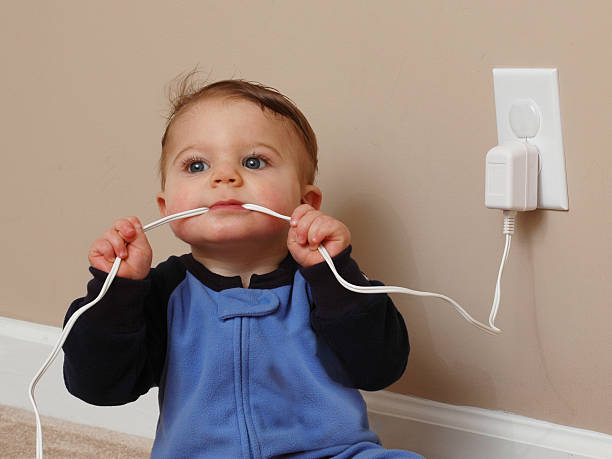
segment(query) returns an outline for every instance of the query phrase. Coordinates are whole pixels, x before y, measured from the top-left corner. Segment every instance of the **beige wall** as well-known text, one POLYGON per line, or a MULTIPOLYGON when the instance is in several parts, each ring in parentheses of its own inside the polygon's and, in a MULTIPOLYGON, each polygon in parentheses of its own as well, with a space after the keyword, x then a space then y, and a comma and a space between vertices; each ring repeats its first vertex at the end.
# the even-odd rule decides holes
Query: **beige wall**
MULTIPOLYGON (((407 372, 391 390, 446 402, 502 410, 612 434, 612 185, 611 129, 612 121, 610 2, 606 1, 490 1, 274 1, 254 2, 221 1, 143 2, 45 1, 32 2, 4 1, 0 24, 1 75, 2 243, 0 315, 60 326, 68 301, 85 293, 88 245, 117 217, 135 213, 146 223, 158 217, 154 196, 159 186, 155 172, 165 108, 164 85, 175 75, 198 64, 212 80, 236 76, 261 81, 290 95, 309 117, 319 137, 321 162, 318 182, 324 192, 324 210, 344 220, 352 228, 355 255, 369 276, 393 284, 446 293, 461 302, 475 317, 486 321, 503 244, 500 213, 484 208, 484 155, 497 142, 491 68, 501 66, 558 67, 570 203, 570 212, 538 211, 522 215, 504 277, 498 325, 505 331, 499 338, 486 335, 466 323, 445 303, 431 299, 395 297, 411 331, 413 351, 407 372)), ((168 228, 151 235, 157 261, 184 248, 172 240, 168 228)))

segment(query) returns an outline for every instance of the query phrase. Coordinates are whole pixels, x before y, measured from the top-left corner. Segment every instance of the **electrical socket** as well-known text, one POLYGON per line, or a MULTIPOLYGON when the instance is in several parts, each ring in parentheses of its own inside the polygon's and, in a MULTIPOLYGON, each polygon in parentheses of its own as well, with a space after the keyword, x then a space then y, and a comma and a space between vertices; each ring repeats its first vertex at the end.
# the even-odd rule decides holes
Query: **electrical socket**
POLYGON ((540 153, 540 171, 538 181, 538 208, 560 210, 568 210, 568 197, 560 111, 558 77, 557 69, 503 68, 495 68, 493 70, 498 139, 500 145, 506 142, 517 140, 509 121, 511 109, 514 103, 527 100, 532 100, 540 113, 540 127, 535 137, 529 139, 529 143, 536 145, 540 153))

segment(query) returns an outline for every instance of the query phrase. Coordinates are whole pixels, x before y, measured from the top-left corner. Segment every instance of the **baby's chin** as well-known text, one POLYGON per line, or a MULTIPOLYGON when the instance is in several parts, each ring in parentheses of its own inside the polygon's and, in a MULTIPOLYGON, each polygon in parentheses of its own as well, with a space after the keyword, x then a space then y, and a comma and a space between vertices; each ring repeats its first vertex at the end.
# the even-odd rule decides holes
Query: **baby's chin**
POLYGON ((279 245, 286 246, 288 229, 287 225, 275 225, 242 227, 218 225, 214 225, 216 228, 209 228, 200 232, 196 232, 182 228, 176 231, 175 234, 179 239, 193 247, 199 247, 203 249, 212 249, 217 248, 225 250, 234 246, 242 248, 246 247, 250 248, 253 247, 259 250, 264 250, 268 247, 273 247, 279 245))

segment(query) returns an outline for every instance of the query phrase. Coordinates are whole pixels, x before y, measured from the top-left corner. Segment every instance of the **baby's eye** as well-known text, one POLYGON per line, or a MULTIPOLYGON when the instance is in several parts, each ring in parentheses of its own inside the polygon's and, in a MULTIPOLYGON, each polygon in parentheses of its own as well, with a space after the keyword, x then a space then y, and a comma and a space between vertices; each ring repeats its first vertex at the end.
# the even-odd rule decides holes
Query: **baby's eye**
POLYGON ((254 156, 247 158, 243 163, 243 164, 246 168, 253 169, 260 169, 264 167, 266 167, 267 163, 264 159, 256 156, 254 156))
POLYGON ((201 172, 208 169, 210 167, 205 162, 200 160, 190 162, 188 168, 189 172, 194 173, 201 172))

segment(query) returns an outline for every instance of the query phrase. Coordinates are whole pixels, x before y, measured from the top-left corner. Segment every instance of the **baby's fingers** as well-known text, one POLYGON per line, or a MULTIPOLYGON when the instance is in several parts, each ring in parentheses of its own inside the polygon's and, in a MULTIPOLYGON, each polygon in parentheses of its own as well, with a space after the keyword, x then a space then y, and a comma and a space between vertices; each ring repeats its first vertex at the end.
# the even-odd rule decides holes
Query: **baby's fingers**
POLYGON ((108 240, 104 239, 98 239, 91 246, 89 254, 89 258, 91 265, 99 269, 105 268, 105 263, 98 263, 99 259, 101 258, 105 261, 112 264, 114 261, 116 256, 115 251, 113 247, 108 240))
POLYGON ((298 225, 297 224, 302 217, 307 213, 315 209, 311 206, 307 204, 303 204, 294 209, 294 210, 291 216, 291 218, 290 225, 294 227, 298 225))
POLYGON ((119 219, 114 223, 113 228, 118 232, 120 237, 127 243, 132 242, 136 239, 138 235, 137 230, 141 228, 139 220, 135 217, 127 217, 129 218, 119 219))
POLYGON ((123 238, 121 233, 117 229, 113 228, 106 231, 103 235, 102 239, 106 240, 111 245, 116 257, 117 256, 123 258, 127 257, 127 246, 126 248, 127 241, 123 238))
POLYGON ((321 212, 314 210, 310 210, 299 219, 295 228, 296 230, 297 239, 298 243, 302 244, 307 244, 309 241, 309 235, 311 227, 315 221, 323 216, 321 212))
POLYGON ((311 247, 315 248, 325 239, 329 236, 335 234, 340 226, 338 221, 331 217, 325 215, 321 215, 314 219, 308 230, 308 241, 311 247))

